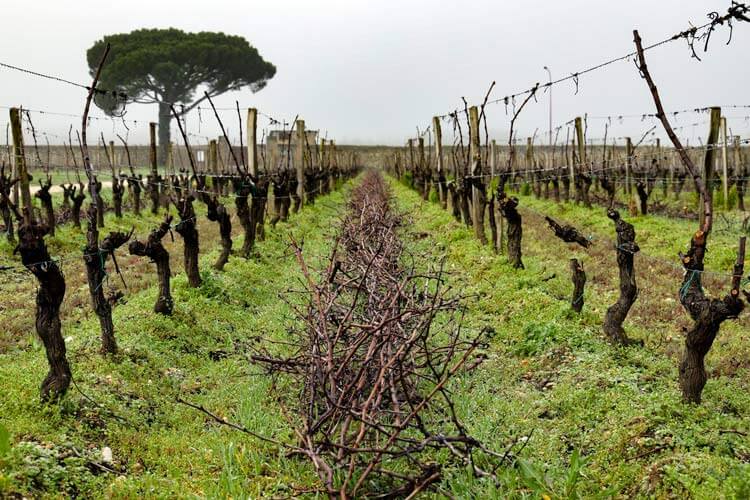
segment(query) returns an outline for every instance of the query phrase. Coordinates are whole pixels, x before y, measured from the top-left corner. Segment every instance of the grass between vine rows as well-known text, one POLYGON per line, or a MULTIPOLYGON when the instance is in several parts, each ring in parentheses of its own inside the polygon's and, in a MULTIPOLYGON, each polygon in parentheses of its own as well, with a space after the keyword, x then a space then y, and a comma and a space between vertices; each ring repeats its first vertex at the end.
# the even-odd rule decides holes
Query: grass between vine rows
MULTIPOLYGON (((523 247, 525 270, 512 270, 505 256, 495 256, 489 247, 480 248, 470 228, 458 223, 435 202, 426 202, 402 185, 392 181, 402 210, 412 215, 414 230, 425 235, 411 249, 429 255, 445 255, 457 287, 477 296, 466 317, 468 327, 492 326, 497 331, 487 361, 455 390, 461 392, 461 416, 472 433, 496 449, 519 435, 528 440, 517 469, 509 472, 499 493, 466 478, 453 484, 456 495, 538 496, 543 493, 555 498, 621 495, 684 498, 746 498, 750 493, 750 442, 747 416, 750 412, 748 312, 738 321, 725 322, 706 363, 710 376, 701 407, 682 404, 677 383, 677 365, 682 348, 682 328, 691 323, 678 301, 681 273, 676 251, 687 246, 696 223, 655 216, 626 218, 634 224, 641 253, 635 258, 639 297, 624 325, 630 336, 645 340, 645 348, 622 348, 609 345, 600 329, 605 311, 618 297, 614 228, 602 208, 589 209, 521 196, 520 208, 524 219, 523 247), (594 245, 587 253, 559 241, 548 228, 541 213, 574 224, 591 235, 594 245), (583 260, 588 276, 583 315, 578 316, 570 310, 571 284, 568 261, 573 256, 583 260)), ((736 251, 736 235, 715 235, 708 248, 712 254, 709 269, 728 272, 736 251)), ((727 294, 730 278, 710 277, 707 288, 715 296, 727 294)))
MULTIPOLYGON (((682 405, 677 384, 677 361, 681 347, 680 328, 689 322, 677 300, 680 273, 662 261, 687 243, 693 225, 656 217, 634 219, 642 254, 635 260, 641 293, 624 327, 631 336, 646 341, 645 348, 616 348, 605 342, 600 327, 605 309, 616 299, 617 287, 611 224, 602 213, 523 197, 525 271, 514 270, 488 248, 480 248, 471 232, 434 203, 425 202, 402 185, 391 181, 397 208, 411 218, 403 241, 426 265, 446 256, 451 285, 473 295, 465 320, 468 328, 492 327, 495 332, 484 364, 459 378, 454 385, 460 416, 471 432, 491 447, 503 450, 512 443, 520 458, 516 467, 502 471, 498 487, 472 478, 466 470, 449 469, 441 487, 459 497, 587 497, 612 494, 669 497, 747 497, 750 493, 750 447, 747 418, 749 412, 747 318, 726 324, 707 360, 710 377, 701 407, 682 405), (596 244, 587 254, 572 250, 551 235, 540 216, 527 208, 572 222, 590 232, 596 244), (569 311, 568 257, 582 257, 589 277, 582 316, 569 311)), ((174 403, 177 395, 208 408, 227 419, 281 440, 293 439, 268 390, 268 383, 247 360, 247 346, 262 339, 284 339, 293 319, 291 310, 278 295, 298 286, 301 273, 287 246, 289 230, 304 241, 305 254, 314 263, 326 259, 347 194, 338 191, 268 232, 253 260, 232 259, 223 274, 208 270, 216 255, 202 239, 204 286, 191 291, 181 273, 173 280, 176 311, 171 319, 151 314, 155 291, 146 268, 143 287, 113 312, 122 355, 115 363, 98 356, 98 325, 89 312, 63 324, 76 383, 96 404, 73 388, 60 407, 39 405, 37 389, 47 365, 38 341, 12 343, 0 353, 1 423, 9 432, 10 450, 5 450, 0 436, 0 492, 42 496, 254 497, 291 495, 316 484, 316 475, 305 460, 283 456, 283 451, 228 428, 216 425, 194 410, 174 403), (89 462, 101 462, 101 447, 113 449, 113 472, 99 470, 89 462)), ((709 282, 710 292, 725 293, 725 282, 709 282)), ((16 311, 31 319, 34 304, 28 303, 16 311)), ((714 239, 715 255, 733 254, 714 239)), ((723 256, 709 262, 710 269, 723 270, 723 256)), ((173 262, 181 261, 181 253, 173 250, 173 262)), ((22 286, 34 289, 30 278, 22 286)), ((10 293, 3 287, 3 304, 10 293)))

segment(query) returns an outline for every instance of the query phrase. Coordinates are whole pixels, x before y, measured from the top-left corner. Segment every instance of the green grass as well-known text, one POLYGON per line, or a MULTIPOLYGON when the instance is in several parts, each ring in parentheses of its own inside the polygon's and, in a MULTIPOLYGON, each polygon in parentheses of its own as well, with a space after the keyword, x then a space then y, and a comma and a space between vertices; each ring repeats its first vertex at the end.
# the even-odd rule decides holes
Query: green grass
MULTIPOLYGON (((487 363, 460 382, 460 413, 472 432, 495 449, 504 450, 516 439, 529 437, 517 469, 504 472, 499 497, 547 494, 554 498, 592 497, 601 493, 646 497, 747 498, 750 492, 750 439, 733 431, 747 432, 750 408, 747 362, 723 374, 712 373, 700 407, 682 404, 677 384, 677 357, 681 348, 673 314, 682 310, 673 304, 664 312, 658 308, 680 284, 674 281, 652 285, 649 273, 637 273, 643 290, 625 328, 633 336, 648 341, 645 348, 621 348, 610 345, 601 332, 603 313, 615 298, 614 272, 595 261, 608 258, 610 268, 614 266, 614 252, 599 240, 590 254, 569 249, 553 237, 541 219, 524 216, 524 270, 512 270, 505 258, 479 246, 470 231, 435 204, 423 202, 417 194, 392 181, 402 210, 411 215, 413 230, 431 235, 410 245, 413 251, 430 259, 445 256, 449 270, 455 271, 453 287, 472 296, 466 319, 467 328, 492 327, 496 332, 487 363), (580 317, 569 309, 570 283, 567 270, 567 257, 583 257, 589 274, 584 312, 580 317), (655 322, 664 332, 651 331, 655 322), (644 313, 656 309, 655 319, 644 313), (665 341, 660 336, 676 337, 665 341)), ((656 218, 635 218, 638 241, 644 250, 665 258, 688 240, 691 224, 656 218), (660 247, 669 241, 670 251, 660 247)), ((556 210, 554 204, 523 197, 520 205, 567 218, 593 232, 611 237, 614 230, 602 211, 567 206, 556 210)), ((707 362, 709 371, 736 359, 747 359, 746 324, 726 323, 707 362)), ((490 485, 463 477, 447 480, 445 486, 458 496, 486 497, 497 494, 490 485)))
MULTIPOLYGON (((680 266, 678 253, 687 251, 692 236, 698 228, 697 221, 657 215, 645 215, 629 216, 626 210, 620 210, 620 214, 635 226, 637 235, 636 240, 644 253, 662 259, 668 260, 675 266, 680 266)), ((527 195, 521 197, 521 209, 527 209, 572 224, 594 238, 606 238, 616 241, 612 221, 606 217, 606 208, 594 205, 592 209, 572 203, 557 203, 527 195)), ((719 215, 715 218, 714 229, 709 239, 709 251, 705 259, 706 269, 731 273, 736 256, 739 237, 746 234, 741 228, 742 214, 737 211, 719 215)))
MULTIPOLYGON (((588 498, 598 496, 673 498, 747 498, 750 494, 750 442, 747 416, 750 412, 747 320, 726 323, 707 360, 710 377, 701 407, 682 404, 677 383, 677 360, 681 349, 680 328, 690 323, 676 299, 680 272, 664 262, 686 245, 695 224, 658 217, 633 218, 642 252, 635 262, 641 293, 625 325, 629 335, 647 342, 645 348, 617 348, 608 343, 601 332, 602 316, 617 294, 612 225, 601 209, 591 210, 522 197, 524 270, 513 270, 502 257, 478 245, 471 232, 433 202, 427 202, 401 184, 391 181, 396 207, 409 217, 403 235, 406 249, 425 267, 445 258, 451 288, 468 297, 465 327, 470 333, 488 327, 493 333, 485 362, 472 372, 461 372, 451 385, 462 422, 489 447, 518 458, 515 466, 498 469, 499 483, 476 479, 460 466, 445 467, 441 488, 459 498, 588 498), (539 216, 529 208, 576 224, 594 236, 594 247, 588 252, 573 249, 553 237, 539 216), (575 315, 569 308, 568 256, 583 258, 589 278, 583 315, 575 315)), ((116 332, 122 353, 114 361, 98 356, 98 326, 89 313, 63 323, 76 384, 93 402, 73 387, 60 406, 40 405, 37 386, 47 370, 43 351, 37 340, 0 353, 0 495, 112 497, 286 497, 318 484, 314 469, 305 459, 286 456, 284 450, 212 422, 199 412, 175 402, 178 395, 259 433, 292 443, 294 439, 269 390, 269 383, 247 359, 252 343, 284 338, 294 321, 290 306, 278 295, 300 287, 301 274, 287 244, 289 231, 304 242, 305 254, 315 268, 327 255, 347 194, 339 192, 322 198, 286 223, 269 229, 253 260, 231 259, 224 274, 209 270, 217 251, 202 245, 203 287, 190 290, 182 273, 173 278, 176 309, 171 319, 151 314, 156 292, 152 285, 127 296, 127 303, 114 308, 116 332), (113 449, 113 473, 98 470, 88 462, 101 460, 102 446, 113 449)), ((713 235, 708 266, 722 272, 733 258, 734 235, 713 235)), ((61 253, 77 251, 81 236, 63 231, 50 245, 61 253)), ((725 282, 710 283, 711 293, 726 292, 725 282)), ((137 229, 140 235, 156 221, 146 218, 137 229)), ((32 304, 24 304, 23 314, 32 314, 32 304)))
MULTIPOLYGON (((39 496, 132 497, 250 496, 291 494, 293 485, 310 485, 315 475, 306 462, 286 458, 283 451, 207 421, 203 415, 175 401, 178 395, 261 433, 289 440, 289 431, 272 403, 267 379, 260 376, 247 359, 250 343, 282 337, 294 321, 289 307, 278 295, 298 285, 301 274, 288 246, 289 233, 304 241, 305 255, 314 263, 329 250, 331 232, 345 196, 335 192, 273 229, 268 228, 266 240, 258 245, 256 259, 232 258, 222 274, 209 269, 216 251, 202 255, 203 287, 190 290, 182 273, 172 279, 176 313, 169 319, 151 313, 156 293, 154 286, 128 297, 127 303, 114 309, 114 320, 121 353, 114 361, 99 356, 98 324, 90 315, 78 323, 64 322, 63 327, 76 384, 58 407, 39 404, 38 385, 46 372, 44 352, 38 342, 0 355, 0 372, 2 425, 10 433, 11 450, 0 450, 0 496, 15 494, 39 496), (88 460, 101 461, 101 448, 107 446, 113 450, 115 473, 102 473, 85 465, 88 460), (70 456, 74 447, 82 457, 70 456)), ((33 314, 31 304, 25 314, 33 314)))

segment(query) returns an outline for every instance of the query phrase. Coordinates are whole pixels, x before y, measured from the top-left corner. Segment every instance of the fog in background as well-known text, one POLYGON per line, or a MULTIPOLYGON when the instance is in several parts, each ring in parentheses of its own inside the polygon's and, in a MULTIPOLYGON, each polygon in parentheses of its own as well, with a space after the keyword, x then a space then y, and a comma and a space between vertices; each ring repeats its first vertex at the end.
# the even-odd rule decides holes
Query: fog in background
MULTIPOLYGON (((256 107, 263 113, 290 121, 298 114, 311 127, 343 144, 400 144, 430 124, 431 117, 463 106, 460 96, 477 105, 492 81, 498 82, 491 98, 498 98, 547 81, 546 64, 555 79, 634 50, 632 30, 638 28, 646 46, 694 25, 704 24, 708 11, 726 12, 730 1, 654 0, 605 1, 479 0, 448 2, 401 0, 358 1, 354 0, 191 1, 64 2, 45 0, 31 3, 5 3, 0 61, 90 84, 84 51, 101 36, 144 28, 175 27, 187 31, 218 31, 243 36, 277 67, 277 74, 257 95, 246 90, 223 95, 215 100, 218 107, 256 107)), ((735 25, 732 42, 727 47, 728 29, 718 28, 701 63, 691 57, 684 39, 647 52, 647 58, 667 110, 750 103, 749 23, 735 25)), ((588 112, 589 137, 603 137, 605 120, 593 117, 654 113, 651 97, 631 60, 580 77, 578 94, 572 81, 553 87, 553 121, 555 126, 588 112)), ((83 113, 85 90, 0 68, 0 124, 5 130, 9 106, 76 114, 83 113)), ((157 105, 129 105, 126 121, 92 120, 90 133, 115 139, 114 133, 126 135, 133 144, 147 141, 147 122, 157 120, 157 105)), ((549 95, 540 91, 537 102, 531 102, 516 125, 519 139, 537 133, 543 143, 547 136, 549 95)), ((54 145, 67 137, 68 127, 80 128, 80 118, 32 114, 37 129, 54 145)), ((491 137, 506 143, 510 117, 501 103, 486 108, 491 137)), ((655 122, 631 118, 611 121, 610 137, 630 135, 637 140, 655 122)), ((214 137, 220 133, 213 117, 207 111, 190 113, 186 122, 191 133, 214 137)), ((750 109, 725 109, 732 133, 748 137, 750 109)), ((682 128, 679 134, 694 143, 706 135, 707 125, 682 128)), ((707 121, 707 114, 679 115, 676 126, 707 121)), ((222 112, 234 140, 239 132, 234 112, 222 112)), ((443 126, 445 142, 450 143, 453 133, 447 121, 443 126)), ((268 128, 268 120, 261 116, 258 126, 268 128)))

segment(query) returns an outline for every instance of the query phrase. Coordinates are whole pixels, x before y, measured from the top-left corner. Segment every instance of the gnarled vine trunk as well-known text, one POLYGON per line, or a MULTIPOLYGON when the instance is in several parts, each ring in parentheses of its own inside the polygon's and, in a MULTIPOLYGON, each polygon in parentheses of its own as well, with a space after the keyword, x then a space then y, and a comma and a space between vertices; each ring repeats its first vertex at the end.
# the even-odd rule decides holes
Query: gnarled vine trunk
POLYGON ((218 223, 219 227, 221 245, 222 249, 218 258, 214 266, 215 269, 221 271, 229 259, 233 243, 231 237, 231 232, 232 228, 230 215, 223 204, 219 202, 217 198, 204 193, 201 197, 202 201, 207 205, 207 218, 212 221, 218 223))
POLYGON ((72 186, 72 194, 71 198, 72 202, 71 214, 72 222, 75 228, 81 229, 80 219, 80 215, 82 204, 85 199, 84 188, 82 184, 79 184, 79 186, 72 186))
POLYGON ((606 214, 614 222, 617 235, 616 250, 620 281, 620 296, 615 304, 609 307, 606 313, 603 326, 603 330, 613 342, 624 345, 639 343, 632 340, 626 335, 622 325, 638 294, 633 265, 634 255, 640 250, 635 241, 635 231, 633 225, 622 220, 617 210, 611 209, 606 214))
POLYGON ((48 227, 31 222, 20 226, 18 231, 19 241, 16 251, 20 253, 22 262, 37 279, 39 283, 36 300, 36 329, 45 349, 50 370, 40 386, 40 394, 43 401, 57 400, 65 394, 71 381, 71 371, 67 360, 65 343, 61 332, 60 309, 66 290, 65 279, 57 263, 51 259, 43 238, 48 232, 48 227))
POLYGON ((171 228, 172 216, 167 215, 161 225, 150 233, 149 237, 145 243, 135 240, 130 243, 129 248, 129 254, 149 257, 156 265, 159 284, 159 293, 154 307, 154 311, 159 314, 172 315, 174 303, 171 295, 170 284, 171 273, 169 259, 169 254, 161 242, 162 239, 171 228))
POLYGON ((255 226, 251 219, 251 212, 248 199, 253 190, 253 185, 245 177, 239 177, 234 179, 235 201, 236 212, 244 231, 244 237, 243 246, 241 250, 241 255, 245 258, 249 258, 253 248, 255 240, 255 226))
POLYGON ((700 403, 702 391, 708 379, 703 360, 710 349, 723 321, 737 317, 745 306, 740 297, 739 290, 744 268, 745 246, 745 237, 741 237, 737 259, 734 267, 732 288, 729 294, 722 299, 710 299, 704 295, 701 278, 704 267, 703 262, 706 250, 706 234, 699 230, 691 240, 689 252, 681 258, 686 271, 680 293, 680 302, 695 322, 685 336, 685 348, 679 367, 679 382, 685 402, 700 403))
POLYGON ((40 200, 45 213, 45 223, 48 229, 48 234, 54 236, 55 234, 55 227, 56 223, 52 199, 52 197, 49 191, 52 186, 51 179, 48 177, 45 183, 40 182, 40 189, 33 195, 40 200))
POLYGON ((571 278, 574 286, 571 301, 571 307, 575 312, 579 313, 582 311, 584 304, 584 294, 586 279, 586 275, 583 267, 583 263, 574 258, 570 259, 571 278))
POLYGON ((188 281, 189 286, 193 288, 201 287, 201 280, 199 266, 199 237, 197 229, 197 222, 193 204, 194 199, 192 195, 188 194, 177 201, 176 205, 178 213, 180 217, 180 222, 175 226, 175 230, 182 236, 184 245, 183 244, 184 266, 188 281))
POLYGON ((517 208, 519 202, 516 197, 510 198, 501 192, 499 195, 499 201, 501 213, 507 222, 507 237, 508 259, 510 264, 517 269, 523 269, 521 241, 522 243, 522 218, 517 208))
POLYGON ((132 235, 120 232, 112 232, 100 245, 98 241, 99 234, 97 228, 96 206, 92 204, 89 209, 88 214, 87 244, 84 248, 84 260, 90 294, 94 311, 99 319, 101 331, 101 354, 116 354, 117 348, 112 317, 112 308, 104 293, 104 282, 107 277, 105 265, 108 254, 114 259, 114 251, 128 241, 132 235))
POLYGON ((131 191, 133 200, 133 210, 135 215, 138 216, 140 215, 141 205, 141 194, 142 186, 141 182, 142 176, 138 175, 139 176, 134 176, 128 179, 128 185, 131 191))
POLYGON ((259 178, 256 184, 255 192, 251 198, 250 207, 251 223, 254 224, 256 240, 263 241, 265 237, 265 215, 269 186, 269 181, 265 178, 259 178))
POLYGON ((112 184, 112 191, 113 201, 115 216, 118 218, 122 218, 122 203, 124 190, 121 182, 118 177, 113 177, 112 184))

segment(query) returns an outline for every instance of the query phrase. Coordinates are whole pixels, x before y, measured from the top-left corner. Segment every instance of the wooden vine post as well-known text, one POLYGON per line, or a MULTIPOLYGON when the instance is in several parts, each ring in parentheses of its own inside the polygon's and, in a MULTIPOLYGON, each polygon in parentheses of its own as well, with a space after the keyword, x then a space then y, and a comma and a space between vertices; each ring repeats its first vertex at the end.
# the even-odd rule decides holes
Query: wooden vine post
POLYGON ((157 164, 157 151, 156 130, 157 124, 153 122, 149 122, 149 132, 150 140, 149 153, 150 173, 147 177, 147 189, 151 202, 151 210, 152 214, 157 214, 159 207, 159 185, 160 181, 157 164))
MULTIPOLYGON (((638 66, 642 76, 646 81, 657 110, 657 116, 678 153, 686 170, 690 174, 701 197, 701 216, 699 228, 691 239, 688 252, 680 255, 685 272, 680 290, 680 301, 695 323, 685 334, 685 348, 679 367, 679 382, 685 402, 700 403, 702 391, 708 379, 704 363, 705 356, 711 348, 723 321, 737 317, 745 307, 740 295, 741 280, 744 273, 745 237, 740 237, 737 257, 734 268, 730 293, 722 299, 711 299, 705 296, 702 286, 702 276, 704 269, 704 259, 707 248, 707 240, 712 228, 713 216, 711 191, 708 187, 713 163, 713 149, 719 129, 720 108, 711 108, 711 127, 702 177, 669 123, 656 86, 647 66, 641 39, 638 30, 633 30, 634 40, 637 50, 638 66)), ((749 294, 743 291, 747 299, 749 294)))
POLYGON ((722 159, 722 177, 724 210, 729 211, 729 188, 728 165, 728 151, 727 147, 728 145, 727 126, 726 117, 722 116, 720 119, 722 159))
POLYGON ((743 212, 745 211, 744 197, 745 191, 747 168, 744 162, 742 162, 741 155, 741 140, 740 136, 733 136, 733 174, 735 178, 736 187, 737 191, 738 209, 743 212))
POLYGON ((666 199, 668 195, 668 181, 664 179, 665 173, 663 165, 664 165, 664 158, 662 154, 662 150, 660 138, 656 138, 656 143, 655 149, 656 155, 656 159, 657 175, 662 177, 663 183, 663 198, 666 199))
POLYGON ((497 171, 497 149, 496 140, 492 139, 490 143, 489 159, 490 173, 490 185, 494 182, 497 171))
POLYGON ((208 161, 208 169, 214 176, 212 180, 212 190, 216 196, 221 196, 221 188, 222 182, 218 176, 219 174, 217 153, 218 151, 216 139, 209 140, 209 142, 207 163, 208 161))
POLYGON ((419 188, 421 192, 423 200, 428 200, 429 198, 431 178, 426 162, 425 158, 424 137, 419 137, 417 141, 418 159, 417 171, 419 172, 419 181, 420 183, 419 188))
POLYGON ((591 208, 591 204, 589 200, 589 191, 591 184, 591 174, 587 167, 588 166, 584 127, 582 117, 576 117, 575 122, 577 149, 578 147, 578 163, 577 168, 580 172, 575 182, 576 194, 576 200, 584 203, 587 208, 591 208))
POLYGON ((476 106, 469 107, 469 124, 471 168, 470 172, 472 181, 472 219, 475 236, 483 246, 488 244, 484 229, 484 215, 486 200, 486 193, 483 178, 480 137, 479 130, 479 112, 476 106))
POLYGON ((255 188, 253 191, 250 206, 251 223, 253 227, 253 236, 260 239, 264 239, 264 220, 269 188, 269 181, 267 177, 259 178, 258 173, 257 122, 257 115, 258 113, 256 108, 249 108, 247 114, 246 126, 247 130, 246 136, 248 153, 247 158, 249 175, 255 182, 255 188))
POLYGON ((706 152, 704 158, 704 162, 702 175, 703 183, 703 192, 698 188, 700 195, 699 216, 700 226, 703 227, 706 221, 706 213, 711 212, 711 208, 706 208, 712 204, 713 192, 712 183, 714 166, 716 158, 716 145, 718 141, 721 125, 721 108, 717 107, 712 107, 710 113, 709 135, 706 144, 706 152))
POLYGON ((410 187, 413 188, 415 187, 415 163, 414 154, 413 139, 409 138, 407 143, 409 155, 409 163, 407 167, 407 171, 411 173, 410 183, 410 187))
POLYGON ((296 193, 298 199, 294 202, 299 205, 293 208, 293 212, 297 212, 302 204, 304 206, 306 193, 305 178, 305 166, 304 162, 305 156, 305 120, 298 119, 295 124, 296 142, 294 164, 295 163, 297 184, 296 193))
POLYGON ((537 178, 534 166, 534 147, 532 137, 527 137, 525 156, 526 176, 526 181, 531 183, 532 192, 537 200, 540 196, 539 185, 538 186, 537 178))
POLYGON ((26 163, 21 118, 21 112, 19 108, 14 107, 10 109, 10 118, 14 150, 15 173, 19 183, 21 196, 23 221, 26 225, 32 223, 32 200, 30 190, 30 181, 26 163))
POLYGON ((443 157, 442 134, 440 118, 436 116, 432 119, 433 132, 435 137, 435 149, 436 169, 438 185, 438 194, 440 203, 443 209, 447 209, 447 200, 448 196, 446 184, 446 180, 443 161, 443 157))
MULTIPOLYGON (((5 228, 6 238, 8 243, 15 244, 14 227, 14 223, 11 205, 11 192, 17 184, 17 179, 14 179, 12 173, 6 174, 5 165, 0 163, 0 210, 5 228)), ((66 189, 64 193, 69 193, 66 189)))
POLYGON ((113 140, 109 140, 109 156, 111 163, 112 161, 112 167, 115 168, 116 173, 119 168, 117 164, 117 162, 115 154, 115 144, 113 140))
POLYGON ((499 206, 499 200, 496 199, 494 188, 495 177, 497 172, 497 159, 496 142, 493 138, 490 143, 489 151, 490 179, 489 183, 491 196, 489 200, 487 213, 489 221, 493 249, 495 253, 500 253, 502 244, 503 217, 500 213, 499 206))
POLYGON ((246 128, 247 126, 247 144, 248 154, 247 158, 250 175, 254 178, 257 178, 258 172, 257 143, 257 117, 258 113, 256 108, 248 108, 247 113, 246 128))
MULTIPOLYGON (((569 149, 566 142, 566 149, 570 151, 566 151, 566 160, 569 166, 569 172, 570 180, 569 178, 568 196, 566 200, 570 199, 577 200, 576 179, 577 174, 572 145, 569 149)), ((571 141, 575 143, 575 140, 571 141)))
POLYGON ((625 178, 625 183, 624 190, 626 194, 629 204, 632 197, 633 158, 634 152, 632 141, 630 137, 626 137, 626 147, 625 178))

